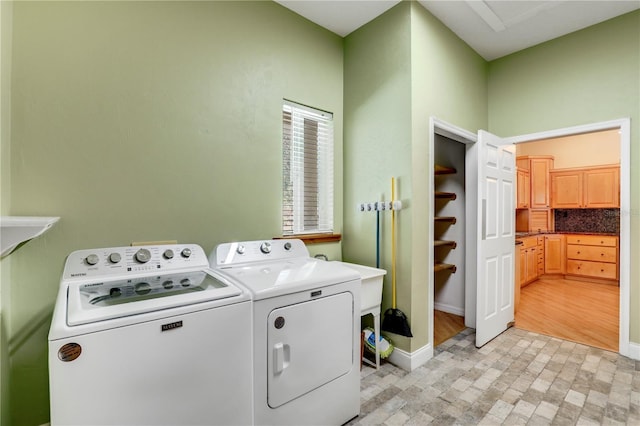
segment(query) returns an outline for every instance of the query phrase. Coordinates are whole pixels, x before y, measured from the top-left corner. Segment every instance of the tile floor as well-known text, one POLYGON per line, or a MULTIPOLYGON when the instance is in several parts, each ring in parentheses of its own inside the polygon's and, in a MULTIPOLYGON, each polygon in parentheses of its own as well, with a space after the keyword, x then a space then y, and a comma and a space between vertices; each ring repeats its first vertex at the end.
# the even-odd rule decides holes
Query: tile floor
POLYGON ((606 351, 518 329, 511 328, 479 350, 474 345, 475 333, 469 328, 435 348, 433 358, 410 374, 386 362, 378 370, 364 365, 361 374, 361 415, 352 420, 348 425, 515 425, 640 425, 640 362, 606 351))

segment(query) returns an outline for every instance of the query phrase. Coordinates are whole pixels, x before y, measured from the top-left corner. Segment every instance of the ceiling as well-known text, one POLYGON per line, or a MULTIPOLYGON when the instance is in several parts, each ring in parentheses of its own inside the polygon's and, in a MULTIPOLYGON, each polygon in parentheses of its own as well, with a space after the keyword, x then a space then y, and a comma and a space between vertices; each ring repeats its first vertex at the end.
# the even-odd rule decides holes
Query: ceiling
MULTIPOLYGON (((604 21, 640 8, 640 0, 567 0, 538 1, 516 0, 416 0, 441 21, 486 60, 492 60, 604 21)), ((280 4, 323 27, 343 37, 369 22, 397 4, 401 0, 275 0, 280 4)))

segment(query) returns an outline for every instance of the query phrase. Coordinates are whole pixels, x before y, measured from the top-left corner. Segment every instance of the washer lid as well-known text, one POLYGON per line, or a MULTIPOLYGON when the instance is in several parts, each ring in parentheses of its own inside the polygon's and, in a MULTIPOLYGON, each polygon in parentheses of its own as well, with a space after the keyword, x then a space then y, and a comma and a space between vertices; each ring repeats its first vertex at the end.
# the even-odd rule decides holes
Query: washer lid
POLYGON ((223 278, 215 276, 204 270, 197 270, 171 274, 142 276, 117 280, 95 281, 69 285, 67 291, 67 325, 73 326, 165 309, 232 297, 241 295, 242 291, 223 278))
POLYGON ((227 274, 249 289, 256 300, 278 296, 311 289, 360 279, 358 272, 339 263, 326 261, 307 257, 249 264, 222 269, 217 269, 222 273, 227 274))

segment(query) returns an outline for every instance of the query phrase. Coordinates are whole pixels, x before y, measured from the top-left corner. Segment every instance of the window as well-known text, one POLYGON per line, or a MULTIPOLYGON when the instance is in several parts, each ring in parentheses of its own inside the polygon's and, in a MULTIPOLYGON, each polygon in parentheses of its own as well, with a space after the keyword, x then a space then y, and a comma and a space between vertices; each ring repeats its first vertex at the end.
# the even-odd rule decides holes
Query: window
POLYGON ((333 114, 318 110, 285 100, 283 106, 283 199, 282 214, 284 235, 289 235, 333 232, 333 114))

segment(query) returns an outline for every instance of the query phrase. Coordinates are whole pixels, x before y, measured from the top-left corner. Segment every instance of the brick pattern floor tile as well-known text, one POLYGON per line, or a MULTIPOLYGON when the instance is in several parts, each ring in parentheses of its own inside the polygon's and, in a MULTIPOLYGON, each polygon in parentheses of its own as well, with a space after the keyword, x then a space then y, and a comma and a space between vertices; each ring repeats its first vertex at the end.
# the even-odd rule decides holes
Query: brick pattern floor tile
POLYGON ((361 373, 361 411, 359 416, 349 422, 348 426, 369 425, 406 426, 415 425, 630 425, 640 425, 640 362, 606 351, 518 329, 511 328, 480 349, 475 348, 475 330, 467 329, 435 348, 433 358, 422 366, 409 373, 384 361, 379 370, 364 365, 361 373))

